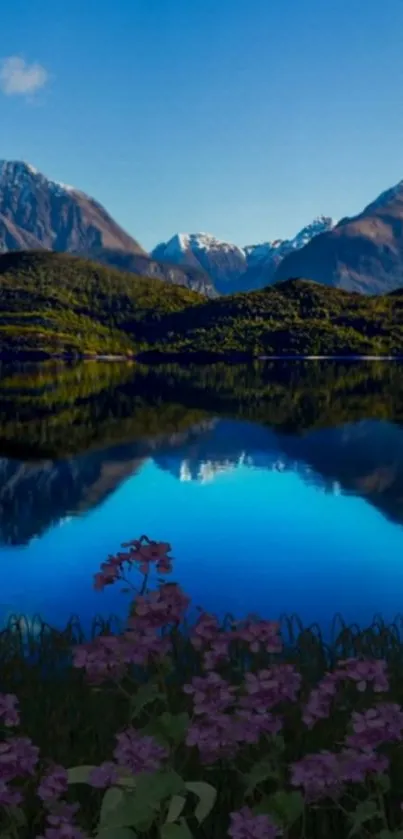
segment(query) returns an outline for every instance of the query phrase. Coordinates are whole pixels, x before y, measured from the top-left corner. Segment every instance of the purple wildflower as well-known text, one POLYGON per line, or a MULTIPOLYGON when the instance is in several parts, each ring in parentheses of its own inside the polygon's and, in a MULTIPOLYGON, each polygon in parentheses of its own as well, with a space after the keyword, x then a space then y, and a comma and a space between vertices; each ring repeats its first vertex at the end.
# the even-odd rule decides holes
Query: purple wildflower
POLYGON ((128 620, 128 628, 146 630, 161 628, 169 624, 180 622, 183 618, 191 599, 182 591, 179 585, 166 583, 162 585, 155 591, 136 597, 134 607, 134 612, 128 620))
POLYGON ((19 776, 29 775, 33 774, 39 758, 39 751, 38 747, 34 746, 31 740, 26 737, 12 737, 0 743, 0 778, 7 781, 19 776))
POLYGON ((114 785, 118 778, 118 767, 114 762, 108 761, 93 769, 89 776, 88 782, 93 787, 102 789, 114 785))
POLYGON ((233 839, 274 839, 282 833, 278 826, 272 821, 269 815, 264 814, 254 815, 250 808, 245 806, 239 811, 230 813, 231 824, 227 834, 233 839))
POLYGON ((311 692, 308 700, 303 711, 302 718, 308 728, 312 728, 318 720, 329 718, 333 700, 337 692, 339 681, 337 673, 327 673, 323 679, 319 683, 311 692))
POLYGON ((234 724, 233 720, 230 716, 223 714, 215 714, 202 720, 192 722, 187 732, 186 743, 189 747, 196 746, 199 751, 202 763, 207 764, 211 764, 222 758, 232 758, 236 753, 238 749, 237 735, 239 732, 234 724))
POLYGON ((75 826, 73 822, 74 817, 79 807, 79 804, 70 804, 63 802, 57 805, 57 809, 47 816, 47 826, 43 835, 35 837, 38 839, 89 839, 88 835, 84 833, 81 829, 75 826))
POLYGON ((353 733, 345 738, 346 745, 361 749, 375 748, 383 743, 396 742, 403 740, 403 710, 398 704, 385 702, 373 708, 367 710, 362 713, 353 712, 351 720, 352 722, 353 733))
POLYGON ((234 732, 237 742, 250 744, 258 742, 263 734, 269 734, 273 736, 280 732, 283 724, 281 718, 272 714, 268 711, 262 713, 251 709, 238 709, 233 717, 233 721, 235 726, 234 732))
POLYGON ((351 680, 356 683, 357 688, 360 692, 364 691, 370 682, 375 692, 386 692, 389 688, 389 683, 387 673, 387 664, 385 660, 348 658, 349 659, 339 660, 336 672, 338 678, 351 680))
POLYGON ((16 696, 12 694, 0 694, 0 721, 1 719, 7 728, 18 726, 20 722, 18 706, 18 700, 16 696))
POLYGON ((194 708, 195 715, 221 713, 231 706, 235 702, 234 695, 236 688, 232 686, 218 674, 210 671, 206 677, 193 677, 191 684, 185 684, 183 688, 184 692, 193 696, 194 708))
POLYGON ((240 698, 240 707, 264 713, 280 703, 286 701, 295 701, 301 685, 302 678, 292 665, 284 664, 261 670, 256 673, 246 673, 244 687, 246 694, 240 698))
POLYGON ((37 791, 38 796, 45 804, 52 803, 66 793, 68 789, 68 775, 67 770, 62 766, 56 765, 50 768, 39 784, 37 791))
POLYGON ((216 639, 219 634, 220 630, 218 619, 215 615, 206 612, 202 612, 199 616, 194 626, 190 635, 190 639, 192 644, 195 649, 200 650, 205 646, 209 645, 216 639))
POLYGON ((131 727, 116 736, 117 745, 114 751, 114 757, 119 768, 123 768, 128 770, 134 774, 138 774, 144 772, 153 772, 159 769, 162 761, 168 757, 168 750, 162 746, 151 736, 145 736, 131 727))
POLYGON ((367 774, 383 774, 388 767, 388 758, 371 751, 361 752, 354 749, 347 748, 338 753, 331 753, 325 750, 315 754, 307 755, 291 766, 291 784, 298 787, 302 787, 307 800, 317 800, 329 795, 334 798, 340 795, 343 789, 343 784, 352 782, 357 783, 365 782, 367 774))
POLYGON ((291 765, 291 784, 296 787, 302 787, 306 797, 313 800, 325 797, 328 795, 335 797, 340 791, 340 776, 338 755, 324 750, 318 753, 306 755, 299 761, 291 765))
POLYGON ((279 634, 280 628, 279 622, 257 619, 252 616, 238 624, 238 629, 237 633, 239 638, 247 643, 251 652, 258 652, 263 648, 266 652, 273 653, 281 652, 283 647, 281 638, 279 634))
POLYGON ((364 783, 368 774, 383 774, 389 767, 389 762, 387 757, 371 751, 365 751, 361 752, 351 748, 344 748, 340 754, 339 758, 340 764, 340 778, 342 782, 351 783, 364 783))

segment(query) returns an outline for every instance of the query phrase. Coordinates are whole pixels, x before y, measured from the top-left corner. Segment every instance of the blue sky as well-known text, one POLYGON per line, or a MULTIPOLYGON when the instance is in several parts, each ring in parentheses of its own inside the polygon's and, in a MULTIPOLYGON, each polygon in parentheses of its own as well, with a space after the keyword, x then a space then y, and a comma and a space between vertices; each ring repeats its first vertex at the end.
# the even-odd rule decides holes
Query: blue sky
POLYGON ((147 248, 179 231, 206 231, 241 245, 293 234, 314 216, 323 213, 337 217, 354 214, 379 193, 403 178, 403 0, 204 0, 69 0, 68 4, 46 0, 14 0, 2 8, 0 38, 0 88, 0 158, 27 160, 51 177, 78 186, 102 202, 118 221, 147 248))

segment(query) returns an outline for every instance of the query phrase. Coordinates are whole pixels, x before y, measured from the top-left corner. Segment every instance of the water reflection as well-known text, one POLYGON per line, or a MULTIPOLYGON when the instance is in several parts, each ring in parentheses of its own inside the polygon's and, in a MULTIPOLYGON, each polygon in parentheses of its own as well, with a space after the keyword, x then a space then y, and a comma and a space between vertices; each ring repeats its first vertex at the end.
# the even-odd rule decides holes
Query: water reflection
POLYGON ((401 609, 401 560, 403 545, 403 404, 400 393, 403 374, 399 365, 312 363, 177 368, 172 365, 153 368, 91 363, 62 367, 52 364, 29 368, 3 368, 0 389, 0 561, 3 567, 2 619, 15 610, 31 615, 37 611, 60 626, 74 610, 87 623, 96 612, 123 611, 122 596, 113 589, 100 596, 91 591, 91 577, 106 554, 116 551, 121 541, 142 534, 171 541, 177 561, 175 575, 198 602, 221 613, 254 610, 267 614, 296 611, 307 620, 329 621, 336 610, 355 620, 369 621, 375 611, 386 611, 391 617, 401 609))

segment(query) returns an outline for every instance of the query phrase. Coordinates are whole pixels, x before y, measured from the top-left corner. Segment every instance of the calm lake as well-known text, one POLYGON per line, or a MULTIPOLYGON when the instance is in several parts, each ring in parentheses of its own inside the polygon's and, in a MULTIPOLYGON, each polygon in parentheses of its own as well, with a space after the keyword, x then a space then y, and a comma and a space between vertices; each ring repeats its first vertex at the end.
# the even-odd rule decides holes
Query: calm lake
POLYGON ((127 600, 116 585, 99 594, 92 589, 92 577, 108 554, 117 552, 122 542, 144 535, 171 543, 175 559, 172 579, 179 581, 195 603, 223 616, 228 611, 240 617, 251 611, 266 617, 297 613, 305 625, 317 621, 326 632, 336 611, 348 621, 368 626, 376 612, 389 621, 403 611, 403 366, 396 362, 278 362, 249 365, 180 368, 172 365, 149 368, 126 364, 89 362, 72 365, 47 364, 0 368, 0 621, 3 626, 12 614, 23 614, 30 622, 36 613, 55 627, 63 627, 74 613, 88 629, 95 615, 126 615, 127 600))

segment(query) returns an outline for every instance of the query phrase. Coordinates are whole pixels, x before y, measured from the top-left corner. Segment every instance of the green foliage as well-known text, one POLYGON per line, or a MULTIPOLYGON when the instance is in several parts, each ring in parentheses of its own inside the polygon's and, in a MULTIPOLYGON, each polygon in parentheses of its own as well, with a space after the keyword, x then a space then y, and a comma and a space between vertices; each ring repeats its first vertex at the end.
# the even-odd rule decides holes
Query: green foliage
POLYGON ((221 356, 240 354, 249 357, 260 355, 308 355, 395 354, 403 352, 403 294, 396 293, 381 297, 371 297, 347 292, 305 280, 291 280, 257 291, 209 299, 184 287, 126 273, 69 255, 44 252, 7 253, 0 258, 0 291, 2 298, 2 312, 0 318, 0 352, 71 356, 109 354, 136 356, 152 351, 161 354, 221 356))

